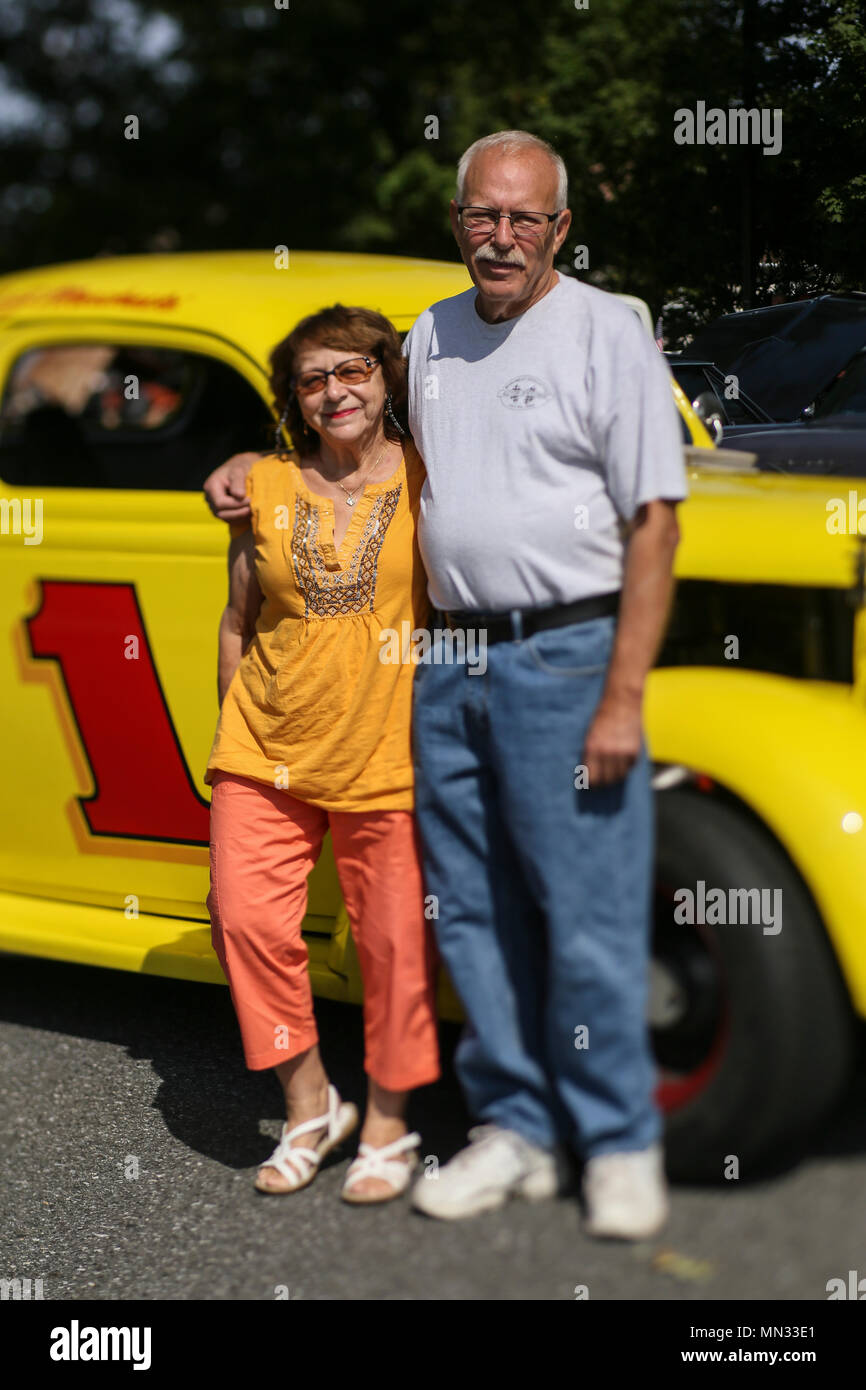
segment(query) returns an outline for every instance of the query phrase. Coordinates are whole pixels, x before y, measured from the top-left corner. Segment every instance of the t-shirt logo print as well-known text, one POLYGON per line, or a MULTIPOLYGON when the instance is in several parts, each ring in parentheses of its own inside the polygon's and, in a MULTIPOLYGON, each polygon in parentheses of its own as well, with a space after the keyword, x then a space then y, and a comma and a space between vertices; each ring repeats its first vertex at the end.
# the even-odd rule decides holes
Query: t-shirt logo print
POLYGON ((545 382, 528 376, 522 376, 512 380, 502 387, 497 394, 500 401, 508 408, 521 410, 540 405, 550 399, 552 392, 545 382))

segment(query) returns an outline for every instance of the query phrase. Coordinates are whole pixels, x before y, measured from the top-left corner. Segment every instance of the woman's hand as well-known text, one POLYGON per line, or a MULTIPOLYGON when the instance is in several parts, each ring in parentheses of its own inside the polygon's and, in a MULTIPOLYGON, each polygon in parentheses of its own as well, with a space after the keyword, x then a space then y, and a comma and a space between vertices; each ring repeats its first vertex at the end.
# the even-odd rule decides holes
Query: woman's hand
POLYGON ((205 497, 210 508, 217 518, 226 522, 245 520, 250 517, 250 506, 245 487, 246 478, 253 464, 264 455, 254 452, 245 452, 234 455, 209 475, 204 484, 205 497))

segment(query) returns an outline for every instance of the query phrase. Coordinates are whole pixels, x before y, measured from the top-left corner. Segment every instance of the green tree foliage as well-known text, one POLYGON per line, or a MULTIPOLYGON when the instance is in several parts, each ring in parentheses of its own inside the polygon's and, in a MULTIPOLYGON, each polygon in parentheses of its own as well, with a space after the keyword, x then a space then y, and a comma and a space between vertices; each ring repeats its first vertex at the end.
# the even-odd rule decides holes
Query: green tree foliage
POLYGON ((512 0, 508 7, 447 0, 426 7, 401 0, 290 0, 290 6, 227 0, 4 0, 0 13, 0 126, 4 188, 0 201, 0 262, 4 268, 103 254, 158 250, 272 246, 368 250, 454 258, 446 211, 456 159, 470 141, 492 130, 520 125, 553 141, 568 163, 575 223, 559 264, 573 270, 575 247, 588 247, 586 279, 643 295, 656 310, 673 299, 683 304, 681 326, 743 302, 752 280, 756 302, 838 286, 861 287, 866 223, 866 22, 859 0, 596 0, 579 10, 573 0, 512 0), (700 102, 723 108, 734 102, 782 109, 783 148, 774 158, 754 148, 675 144, 674 111, 700 102), (138 117, 139 139, 123 138, 128 116, 138 117))

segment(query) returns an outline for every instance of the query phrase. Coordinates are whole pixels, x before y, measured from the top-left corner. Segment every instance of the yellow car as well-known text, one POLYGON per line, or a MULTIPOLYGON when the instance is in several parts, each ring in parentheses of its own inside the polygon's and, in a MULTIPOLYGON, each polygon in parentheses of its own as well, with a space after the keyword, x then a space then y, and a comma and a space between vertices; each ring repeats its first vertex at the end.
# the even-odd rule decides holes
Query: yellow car
MULTIPOLYGON (((237 449, 266 448, 273 436, 266 366, 269 350, 301 316, 337 300, 378 308, 404 331, 427 304, 469 286, 464 266, 386 257, 245 252, 96 260, 0 278, 0 613, 5 777, 0 823, 0 950, 221 983, 206 915, 208 808, 202 777, 217 715, 215 680, 217 622, 225 600, 226 529, 210 516, 199 489, 209 470, 237 449)), ((728 467, 692 466, 689 501, 683 505, 677 607, 646 705, 659 822, 656 933, 650 1012, 673 1172, 722 1179, 732 1155, 744 1169, 805 1131, 840 1092, 853 1057, 852 1022, 866 1013, 866 622, 858 536, 828 527, 829 503, 848 496, 848 483, 731 471, 728 467)), ((306 931, 314 989, 333 1000, 358 1001, 361 981, 330 854, 324 854, 311 880, 306 931)), ((675 385, 689 457, 712 459, 711 440, 675 385)), ((444 1015, 459 1016, 446 981, 440 999, 444 1015)))

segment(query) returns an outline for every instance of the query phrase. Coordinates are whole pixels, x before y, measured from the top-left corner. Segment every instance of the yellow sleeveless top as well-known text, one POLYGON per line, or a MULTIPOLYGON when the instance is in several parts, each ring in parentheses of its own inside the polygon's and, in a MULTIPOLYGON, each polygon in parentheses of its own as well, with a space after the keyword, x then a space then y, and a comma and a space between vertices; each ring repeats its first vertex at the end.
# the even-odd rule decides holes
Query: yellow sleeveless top
MULTIPOLYGON (((300 800, 334 811, 413 809, 413 775, 410 738, 411 695, 414 666, 410 660, 382 660, 383 655, 406 654, 412 632, 427 625, 430 604, 415 530, 425 467, 408 440, 400 466, 385 482, 364 487, 339 548, 334 547, 334 503, 309 491, 295 462, 270 455, 254 464, 246 480, 255 542, 255 572, 264 597, 254 636, 225 695, 205 777, 209 784, 218 769, 281 787, 300 800)), ((243 523, 232 528, 234 535, 247 528, 243 523)))

